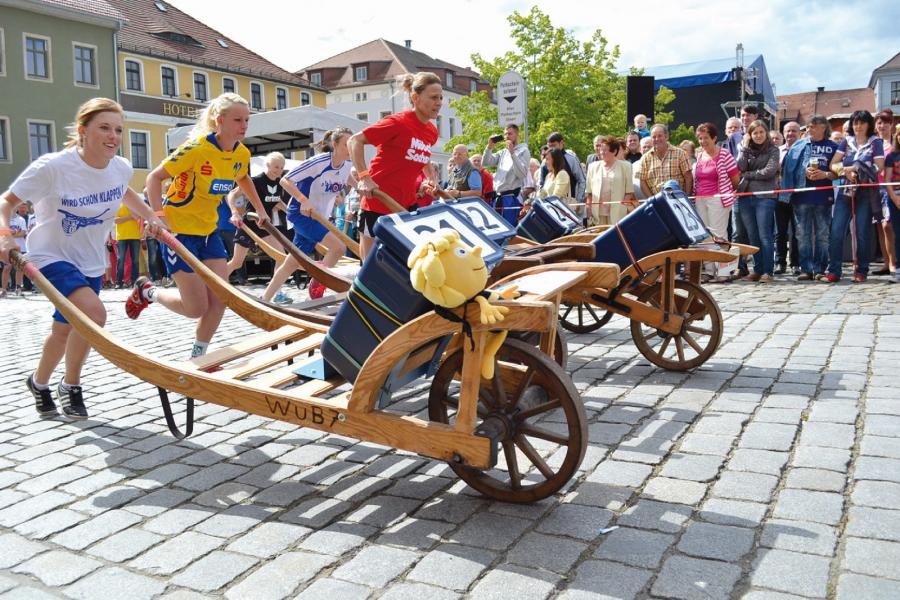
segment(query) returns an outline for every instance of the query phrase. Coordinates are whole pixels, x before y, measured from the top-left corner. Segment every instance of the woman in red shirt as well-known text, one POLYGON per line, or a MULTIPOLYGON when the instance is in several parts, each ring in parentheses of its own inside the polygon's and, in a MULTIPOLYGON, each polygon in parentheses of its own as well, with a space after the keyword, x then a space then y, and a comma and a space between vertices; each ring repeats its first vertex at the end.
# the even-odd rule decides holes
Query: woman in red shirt
POLYGON ((439 138, 437 129, 431 121, 437 117, 442 105, 443 96, 441 80, 431 72, 421 72, 414 75, 408 73, 398 78, 401 89, 408 93, 412 109, 388 116, 351 137, 349 143, 352 162, 358 173, 358 189, 361 199, 360 224, 359 222, 361 259, 365 258, 374 245, 373 228, 378 217, 392 212, 372 195, 372 190, 379 189, 408 209, 416 204, 416 177, 430 161, 432 147, 439 138), (375 146, 377 150, 369 168, 365 163, 364 147, 367 143, 375 146))

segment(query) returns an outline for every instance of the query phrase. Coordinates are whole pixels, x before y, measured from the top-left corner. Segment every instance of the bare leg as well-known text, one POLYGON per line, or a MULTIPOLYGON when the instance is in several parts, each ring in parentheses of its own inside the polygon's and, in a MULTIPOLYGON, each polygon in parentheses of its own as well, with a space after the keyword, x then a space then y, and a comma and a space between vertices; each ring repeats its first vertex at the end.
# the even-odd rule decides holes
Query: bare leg
MULTIPOLYGON (((162 289, 157 288, 155 301, 161 304, 171 311, 191 319, 198 319, 208 310, 208 306, 206 293, 207 289, 201 278, 195 273, 188 273, 184 271, 178 271, 172 275, 178 290, 162 289)), ((224 259, 218 259, 224 264, 224 259)))
POLYGON ((227 264, 227 272, 225 276, 225 279, 242 266, 249 249, 239 244, 235 244, 232 257, 227 264))
MULTIPOLYGON (((205 296, 206 309, 201 315, 196 328, 196 340, 209 343, 215 333, 220 323, 225 311, 225 306, 213 292, 201 282, 205 296)), ((223 279, 227 281, 228 273, 226 260, 224 259, 212 259, 203 261, 205 265, 223 279)), ((195 277, 200 278, 195 273, 195 277)))
MULTIPOLYGON (((889 269, 891 273, 896 270, 897 262, 897 258, 895 255, 895 239, 893 227, 890 221, 882 221, 880 228, 883 233, 884 239, 884 245, 882 251, 885 258, 885 267, 889 269)), ((878 238, 881 239, 881 234, 878 238)))
POLYGON ((367 234, 360 232, 360 254, 361 252, 360 260, 364 261, 368 255, 370 251, 374 248, 375 244, 375 239, 367 234))
MULTIPOLYGON (((40 384, 48 384, 53 371, 65 355, 66 361, 66 371, 64 377, 65 382, 74 385, 80 383, 81 370, 91 347, 78 333, 73 331, 71 325, 53 321, 50 333, 45 340, 42 353, 34 374, 34 380, 40 384)), ((105 325, 106 311, 98 296, 89 287, 81 287, 72 292, 68 297, 77 307, 96 323, 102 326, 105 325)))
POLYGON ((268 285, 262 296, 263 300, 270 301, 271 299, 285 282, 299 267, 299 265, 292 256, 288 255, 285 260, 278 264, 268 285))
POLYGON ((323 260, 323 264, 328 267, 332 267, 336 265, 339 260, 346 252, 346 246, 334 233, 330 232, 322 239, 322 244, 328 248, 323 260))

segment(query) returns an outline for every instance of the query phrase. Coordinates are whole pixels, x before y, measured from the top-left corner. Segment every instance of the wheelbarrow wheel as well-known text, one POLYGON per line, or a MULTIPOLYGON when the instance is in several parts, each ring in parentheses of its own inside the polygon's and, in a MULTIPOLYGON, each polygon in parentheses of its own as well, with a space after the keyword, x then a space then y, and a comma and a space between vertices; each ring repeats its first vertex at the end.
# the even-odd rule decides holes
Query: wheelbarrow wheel
POLYGON ((567 330, 577 334, 584 334, 593 332, 607 324, 614 314, 609 311, 603 311, 591 304, 586 302, 580 302, 576 304, 568 304, 564 303, 560 305, 559 324, 567 330))
MULTIPOLYGON (((508 339, 497 353, 496 375, 492 381, 481 379, 476 431, 484 432, 499 442, 498 464, 490 469, 480 469, 452 462, 448 463, 455 473, 473 488, 488 497, 505 502, 526 503, 538 501, 559 491, 575 474, 585 454, 588 439, 585 412, 577 392, 570 378, 561 367, 535 347, 521 340, 508 339)), ((432 421, 454 424, 459 400, 458 378, 462 368, 463 350, 457 350, 439 367, 431 386, 429 398, 429 416, 432 421)))
MULTIPOLYGON (((641 354, 654 364, 665 369, 675 371, 684 371, 700 366, 714 354, 721 340, 723 329, 723 321, 721 312, 715 299, 702 287, 688 281, 676 280, 674 303, 671 313, 680 315, 684 320, 681 330, 678 334, 667 333, 634 320, 631 321, 631 331, 634 342, 641 354)), ((647 288, 639 295, 638 300, 649 304, 660 311, 664 310, 661 298, 662 285, 658 283, 647 288)))
MULTIPOLYGON (((556 329, 554 348, 552 357, 554 361, 564 369, 566 369, 568 353, 568 346, 566 338, 560 327, 556 329)), ((541 334, 537 332, 516 332, 512 334, 517 339, 524 341, 530 345, 538 347, 540 343, 541 334)))

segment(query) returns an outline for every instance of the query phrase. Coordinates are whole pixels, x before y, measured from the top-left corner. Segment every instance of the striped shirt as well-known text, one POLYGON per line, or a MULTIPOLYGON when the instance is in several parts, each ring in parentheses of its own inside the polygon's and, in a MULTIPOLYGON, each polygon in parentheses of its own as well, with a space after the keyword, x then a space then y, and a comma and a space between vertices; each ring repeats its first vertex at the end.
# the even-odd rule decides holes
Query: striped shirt
POLYGON ((654 147, 644 155, 641 161, 641 167, 640 180, 646 183, 652 195, 659 193, 665 183, 671 180, 676 180, 683 191, 687 191, 686 186, 687 181, 691 174, 691 166, 686 154, 683 150, 668 143, 668 148, 663 158, 658 157, 654 147))

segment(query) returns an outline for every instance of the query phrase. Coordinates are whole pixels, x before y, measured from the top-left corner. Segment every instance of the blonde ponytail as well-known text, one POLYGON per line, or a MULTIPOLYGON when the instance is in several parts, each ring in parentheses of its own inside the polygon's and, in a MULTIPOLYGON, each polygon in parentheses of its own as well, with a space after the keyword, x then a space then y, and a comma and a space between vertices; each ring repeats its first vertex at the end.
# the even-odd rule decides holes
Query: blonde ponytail
POLYGON ((210 102, 198 116, 197 121, 189 137, 192 139, 199 139, 207 137, 210 133, 214 133, 218 131, 218 127, 216 120, 219 115, 224 115, 234 104, 242 104, 249 107, 249 103, 244 98, 237 94, 233 93, 224 93, 210 101, 210 102))

